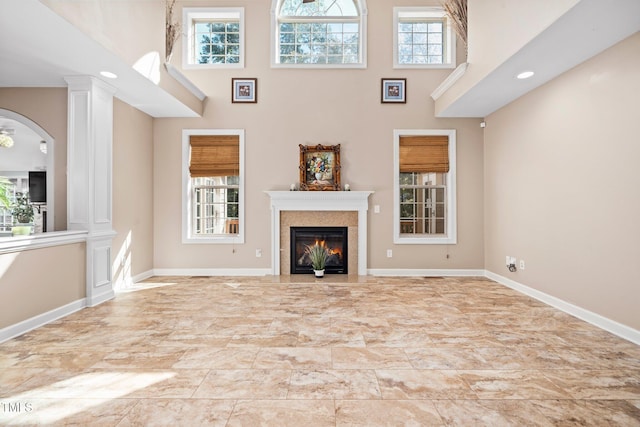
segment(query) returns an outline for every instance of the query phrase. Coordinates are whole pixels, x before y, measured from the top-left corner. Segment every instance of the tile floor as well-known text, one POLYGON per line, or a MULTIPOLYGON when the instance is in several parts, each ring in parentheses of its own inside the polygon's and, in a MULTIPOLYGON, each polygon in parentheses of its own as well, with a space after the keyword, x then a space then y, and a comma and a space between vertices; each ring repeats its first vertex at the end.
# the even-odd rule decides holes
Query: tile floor
POLYGON ((107 303, 81 311, 0 345, 0 425, 27 424, 113 426, 147 425, 196 426, 463 426, 550 425, 640 426, 640 347, 484 278, 398 278, 329 276, 319 281, 306 275, 276 278, 174 277, 152 278, 107 303))

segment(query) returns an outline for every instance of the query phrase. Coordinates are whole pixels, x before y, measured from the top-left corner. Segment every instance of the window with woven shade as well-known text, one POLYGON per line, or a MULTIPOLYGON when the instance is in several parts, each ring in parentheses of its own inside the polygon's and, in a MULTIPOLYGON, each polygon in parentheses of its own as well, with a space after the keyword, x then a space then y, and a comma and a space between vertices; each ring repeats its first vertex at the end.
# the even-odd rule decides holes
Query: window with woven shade
POLYGON ((415 173, 445 173, 449 171, 449 153, 448 151, 449 139, 448 135, 406 135, 400 137, 400 172, 415 173))
POLYGON ((242 188, 243 150, 243 131, 205 130, 185 130, 183 134, 183 164, 185 187, 185 199, 183 213, 183 242, 237 242, 242 240, 243 220, 242 188))
POLYGON ((189 170, 191 177, 233 176, 237 176, 239 172, 239 137, 236 135, 192 135, 190 138, 190 145, 191 149, 190 156, 189 170))
POLYGON ((455 130, 396 130, 394 135, 396 182, 394 188, 396 202, 394 206, 394 243, 455 243, 455 130))

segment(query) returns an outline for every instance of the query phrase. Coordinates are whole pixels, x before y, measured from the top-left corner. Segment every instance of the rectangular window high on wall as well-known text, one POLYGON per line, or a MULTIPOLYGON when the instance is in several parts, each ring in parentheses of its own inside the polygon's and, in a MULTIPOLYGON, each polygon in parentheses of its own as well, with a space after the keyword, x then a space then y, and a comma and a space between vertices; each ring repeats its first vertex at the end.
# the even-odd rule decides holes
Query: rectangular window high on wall
POLYGON ((183 243, 241 243, 243 239, 243 170, 244 132, 229 130, 184 130, 183 135, 183 243))
POLYGON ((210 7, 208 8, 183 8, 183 68, 187 69, 208 68, 244 68, 244 8, 220 8, 210 7))
POLYGON ((394 68, 455 68, 455 50, 456 36, 443 9, 436 7, 395 7, 394 12, 394 68))
POLYGON ((394 238, 395 243, 431 244, 436 243, 456 243, 455 202, 455 130, 408 130, 406 131, 395 131, 395 171, 394 238))

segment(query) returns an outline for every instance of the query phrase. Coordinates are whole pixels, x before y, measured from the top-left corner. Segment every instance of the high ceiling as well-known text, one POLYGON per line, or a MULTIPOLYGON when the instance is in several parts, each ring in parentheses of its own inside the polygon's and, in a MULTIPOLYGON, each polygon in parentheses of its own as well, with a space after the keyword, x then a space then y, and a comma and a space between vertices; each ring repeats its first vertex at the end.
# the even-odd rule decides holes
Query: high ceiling
MULTIPOLYGON (((165 91, 137 72, 129 65, 37 0, 0 0, 0 87, 66 87, 65 76, 88 75, 102 79, 117 90, 116 97, 154 117, 196 117, 196 113, 165 91), (106 79, 98 74, 105 69, 119 75, 116 80, 106 79)), ((501 66, 444 109, 439 115, 445 117, 483 117, 610 46, 640 29, 640 0, 582 0, 571 11, 501 66), (530 69, 536 67, 536 77, 525 82, 514 82, 513 73, 523 69, 530 69)))
POLYGON ((140 74, 112 53, 37 0, 1 0, 0 11, 0 87, 67 87, 64 77, 81 75, 98 77, 116 89, 116 97, 154 117, 194 117, 198 115, 162 89, 140 74), (100 72, 105 70, 115 73, 118 79, 108 79, 101 76, 100 72))
POLYGON ((571 9, 506 61, 495 69, 457 99, 439 111, 438 117, 485 117, 530 91, 540 86, 640 30, 640 0, 582 0, 571 9), (534 77, 526 80, 517 80, 515 76, 526 69, 535 71, 534 77))

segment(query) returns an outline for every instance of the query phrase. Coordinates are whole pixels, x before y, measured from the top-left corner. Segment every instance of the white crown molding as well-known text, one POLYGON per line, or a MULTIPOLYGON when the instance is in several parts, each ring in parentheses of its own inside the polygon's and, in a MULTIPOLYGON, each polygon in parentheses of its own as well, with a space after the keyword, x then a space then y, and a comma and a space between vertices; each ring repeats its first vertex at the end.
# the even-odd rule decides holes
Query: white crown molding
POLYGON ((431 94, 432 99, 435 101, 439 98, 463 76, 467 69, 469 64, 465 62, 459 65, 431 94))
POLYGON ((165 63, 165 67, 169 75, 170 75, 183 86, 192 94, 196 97, 201 101, 202 101, 206 98, 206 94, 201 90, 192 82, 181 72, 175 67, 169 63, 165 63))

